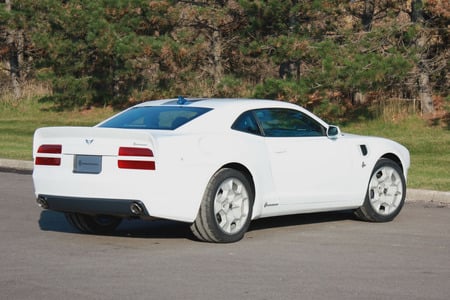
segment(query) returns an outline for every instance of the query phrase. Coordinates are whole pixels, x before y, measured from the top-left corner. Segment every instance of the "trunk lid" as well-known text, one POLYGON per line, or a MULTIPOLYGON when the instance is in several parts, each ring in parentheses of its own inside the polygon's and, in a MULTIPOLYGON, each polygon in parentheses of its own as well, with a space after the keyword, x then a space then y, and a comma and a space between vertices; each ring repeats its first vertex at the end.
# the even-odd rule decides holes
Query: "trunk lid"
POLYGON ((62 155, 73 154, 111 156, 117 156, 119 153, 119 147, 149 148, 154 154, 155 142, 153 137, 148 131, 127 129, 106 128, 92 127, 47 127, 37 129, 34 135, 33 152, 35 157, 38 150, 41 145, 62 145, 62 155))

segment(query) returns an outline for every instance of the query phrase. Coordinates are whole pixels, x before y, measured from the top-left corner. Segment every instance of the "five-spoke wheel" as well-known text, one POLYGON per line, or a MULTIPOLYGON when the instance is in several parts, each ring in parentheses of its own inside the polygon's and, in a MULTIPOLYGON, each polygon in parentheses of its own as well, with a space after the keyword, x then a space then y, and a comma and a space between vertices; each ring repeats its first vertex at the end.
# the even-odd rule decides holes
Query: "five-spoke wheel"
POLYGON ((240 180, 236 178, 228 178, 220 184, 214 199, 214 212, 218 226, 227 234, 233 234, 240 231, 245 226, 249 213, 249 196, 246 188, 240 180))
POLYGON ((375 166, 370 179, 366 196, 364 203, 356 212, 356 215, 363 220, 381 222, 391 221, 400 211, 404 203, 406 192, 405 178, 401 169, 396 163, 388 159, 380 159, 375 166))
POLYGON ((213 176, 208 185, 203 198, 198 215, 195 221, 191 226, 191 230, 197 238, 203 241, 214 242, 234 242, 240 240, 248 229, 251 218, 254 194, 249 181, 245 175, 234 169, 225 168, 220 170, 213 176))

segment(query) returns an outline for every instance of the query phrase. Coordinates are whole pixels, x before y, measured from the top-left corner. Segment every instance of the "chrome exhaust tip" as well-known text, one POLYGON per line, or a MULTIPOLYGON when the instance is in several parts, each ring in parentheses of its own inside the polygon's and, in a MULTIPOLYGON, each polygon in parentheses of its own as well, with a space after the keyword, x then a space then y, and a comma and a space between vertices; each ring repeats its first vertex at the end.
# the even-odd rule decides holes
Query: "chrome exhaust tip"
POLYGON ((38 197, 36 200, 37 203, 39 207, 41 207, 43 209, 48 209, 49 206, 48 203, 44 197, 38 197))
POLYGON ((134 202, 130 205, 130 210, 133 215, 142 215, 144 211, 144 209, 141 204, 134 202))

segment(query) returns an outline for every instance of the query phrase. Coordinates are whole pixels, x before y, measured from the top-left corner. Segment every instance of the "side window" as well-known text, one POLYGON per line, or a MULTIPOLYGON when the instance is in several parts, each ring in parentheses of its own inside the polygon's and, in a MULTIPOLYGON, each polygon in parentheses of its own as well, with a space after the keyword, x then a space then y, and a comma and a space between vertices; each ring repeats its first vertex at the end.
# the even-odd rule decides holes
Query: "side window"
POLYGON ((232 129, 252 134, 261 135, 261 133, 253 114, 251 111, 248 111, 239 116, 233 124, 232 129))
POLYGON ((325 135, 325 128, 318 123, 313 119, 299 111, 290 109, 272 108, 274 109, 263 109, 255 111, 255 115, 262 127, 264 135, 270 137, 300 137, 323 136, 325 135))

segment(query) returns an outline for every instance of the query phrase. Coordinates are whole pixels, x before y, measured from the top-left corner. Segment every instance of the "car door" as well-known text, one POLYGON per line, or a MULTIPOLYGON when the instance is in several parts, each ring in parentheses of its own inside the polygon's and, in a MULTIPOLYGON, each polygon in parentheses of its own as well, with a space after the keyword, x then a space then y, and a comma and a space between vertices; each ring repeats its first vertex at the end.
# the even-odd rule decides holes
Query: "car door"
POLYGON ((280 209, 284 210, 283 206, 291 206, 301 210, 312 210, 330 207, 345 207, 348 203, 355 202, 356 190, 352 184, 352 179, 359 174, 354 158, 358 149, 352 146, 344 139, 327 137, 325 127, 311 117, 300 111, 289 109, 272 108, 255 111, 255 115, 263 131, 270 158, 272 175, 277 191, 280 209))

